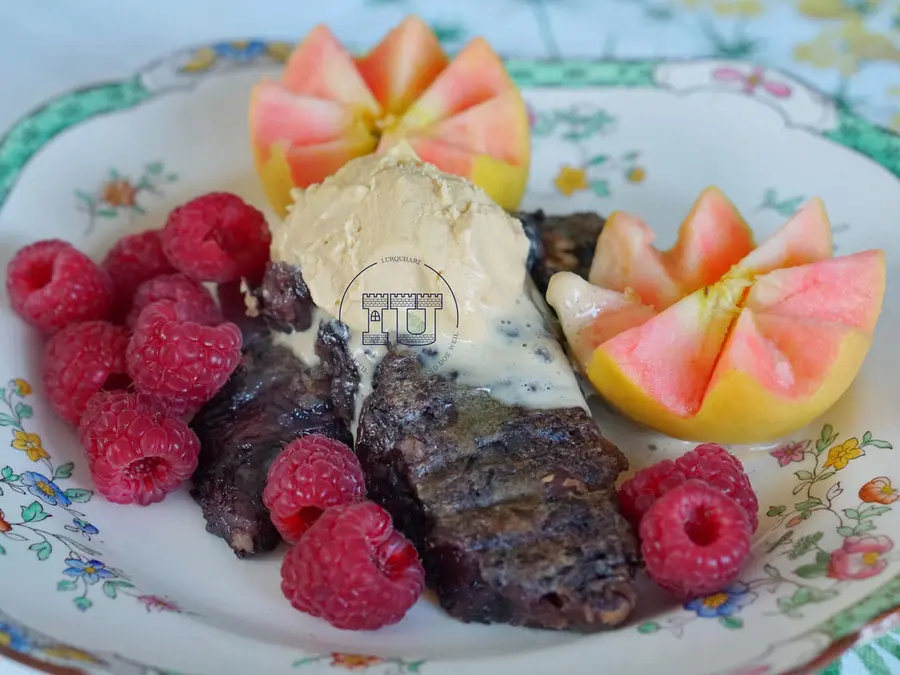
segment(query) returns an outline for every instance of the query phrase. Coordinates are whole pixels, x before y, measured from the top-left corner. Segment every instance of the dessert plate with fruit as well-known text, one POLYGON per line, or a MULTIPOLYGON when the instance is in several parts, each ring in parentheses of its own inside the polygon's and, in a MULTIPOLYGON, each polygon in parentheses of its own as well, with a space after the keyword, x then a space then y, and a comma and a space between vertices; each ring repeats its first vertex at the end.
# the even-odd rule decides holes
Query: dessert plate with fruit
POLYGON ((448 57, 427 25, 411 16, 364 54, 349 51, 322 25, 296 45, 260 40, 187 49, 157 61, 125 82, 79 88, 35 110, 0 137, 0 251, 7 280, 0 315, 0 651, 39 667, 118 675, 359 672, 401 674, 598 672, 780 673, 822 666, 858 635, 872 637, 900 602, 900 466, 896 458, 900 366, 891 337, 900 327, 900 297, 889 286, 900 260, 900 140, 784 74, 767 73, 779 97, 716 74, 745 66, 712 62, 505 62, 480 38, 448 57))

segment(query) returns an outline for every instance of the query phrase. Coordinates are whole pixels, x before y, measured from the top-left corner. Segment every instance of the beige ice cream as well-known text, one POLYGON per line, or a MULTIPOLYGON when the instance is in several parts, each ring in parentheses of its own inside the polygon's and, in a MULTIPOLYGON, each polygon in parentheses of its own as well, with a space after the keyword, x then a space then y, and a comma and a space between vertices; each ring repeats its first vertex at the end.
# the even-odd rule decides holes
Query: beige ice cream
MULTIPOLYGON (((464 179, 441 172, 436 167, 422 162, 405 142, 383 155, 370 155, 352 160, 322 183, 294 191, 295 204, 286 220, 273 228, 272 259, 298 265, 318 307, 343 320, 351 329, 365 330, 367 318, 361 299, 363 293, 435 293, 445 297, 444 316, 452 317, 456 310, 450 303, 453 296, 459 308, 459 340, 477 340, 487 329, 488 315, 505 312, 523 297, 529 243, 520 225, 480 189, 464 179)), ((457 332, 454 321, 442 321, 441 333, 457 332)))

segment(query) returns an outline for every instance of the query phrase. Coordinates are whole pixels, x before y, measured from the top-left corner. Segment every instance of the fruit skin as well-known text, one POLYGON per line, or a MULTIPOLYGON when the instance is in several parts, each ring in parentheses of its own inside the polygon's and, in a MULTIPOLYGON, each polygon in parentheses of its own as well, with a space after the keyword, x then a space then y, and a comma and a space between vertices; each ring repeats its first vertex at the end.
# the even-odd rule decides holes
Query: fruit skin
POLYGON ((129 339, 128 330, 104 321, 92 321, 72 325, 53 335, 45 345, 42 364, 43 369, 42 378, 45 393, 54 409, 64 420, 74 425, 78 424, 90 398, 104 388, 116 389, 125 387, 128 383, 125 354, 129 339))
POLYGON ((212 295, 202 284, 183 274, 169 274, 151 279, 141 284, 134 293, 132 306, 125 323, 132 330, 136 325, 143 310, 151 304, 160 300, 173 300, 179 305, 179 313, 191 321, 205 325, 217 325, 223 321, 222 312, 212 295))
POLYGON ((365 497, 365 479, 359 462, 352 450, 343 443, 318 434, 310 434, 292 442, 279 454, 270 467, 263 495, 263 503, 269 511, 272 522, 287 543, 296 544, 303 534, 321 515, 329 507, 362 501, 365 497))
POLYGON ((399 622, 420 596, 424 588, 424 570, 411 543, 393 528, 389 514, 371 501, 328 508, 303 536, 302 541, 287 552, 282 565, 282 592, 295 609, 322 618, 335 627, 348 630, 374 630, 399 622))
POLYGON ((118 240, 103 259, 102 266, 111 277, 114 287, 116 313, 123 316, 131 305, 133 296, 140 285, 158 276, 174 273, 175 269, 163 252, 160 230, 150 230, 143 232, 127 235, 118 240))
POLYGON ((675 460, 664 460, 640 470, 631 478, 623 483, 618 492, 622 514, 635 526, 639 526, 643 517, 656 500, 670 490, 690 480, 699 480, 732 498, 745 510, 752 532, 756 532, 758 525, 758 500, 741 462, 721 446, 714 444, 702 444, 675 460))
POLYGON ((242 338, 238 327, 228 322, 213 326, 204 326, 185 319, 179 312, 179 306, 171 300, 161 300, 149 306, 142 312, 126 352, 127 369, 137 389, 167 402, 199 404, 209 400, 225 383, 240 361, 242 338))
POLYGON ((369 54, 354 60, 325 26, 317 26, 293 51, 279 82, 263 81, 252 91, 249 116, 251 142, 257 170, 268 198, 277 213, 283 217, 292 201, 290 189, 319 183, 352 158, 373 152, 384 152, 405 138, 421 157, 442 170, 469 178, 507 210, 516 208, 524 193, 530 161, 530 130, 526 106, 498 55, 480 37, 467 44, 450 63, 432 30, 417 17, 409 17, 386 36, 369 54), (497 105, 508 106, 501 117, 497 105))
POLYGON ((701 481, 688 481, 682 485, 671 489, 652 505, 640 523, 641 550, 648 575, 660 586, 682 599, 707 595, 720 591, 736 578, 750 553, 751 534, 745 511, 737 502, 701 481))
POLYGON ((175 209, 169 216, 162 233, 162 243, 166 256, 176 269, 196 280, 224 283, 247 278, 255 282, 261 278, 269 258, 271 235, 263 214, 232 193, 216 192, 198 197, 175 209))
POLYGON ((13 310, 29 324, 49 334, 75 323, 106 319, 111 311, 113 299, 112 282, 108 274, 89 258, 68 243, 61 240, 44 240, 24 247, 15 254, 7 266, 6 287, 13 310))
POLYGON ((97 490, 110 502, 121 504, 137 504, 143 506, 162 501, 166 495, 182 486, 196 470, 200 448, 199 439, 185 422, 167 415, 154 400, 144 395, 119 392, 111 395, 101 392, 89 403, 89 411, 78 432, 88 456, 90 471, 97 490))

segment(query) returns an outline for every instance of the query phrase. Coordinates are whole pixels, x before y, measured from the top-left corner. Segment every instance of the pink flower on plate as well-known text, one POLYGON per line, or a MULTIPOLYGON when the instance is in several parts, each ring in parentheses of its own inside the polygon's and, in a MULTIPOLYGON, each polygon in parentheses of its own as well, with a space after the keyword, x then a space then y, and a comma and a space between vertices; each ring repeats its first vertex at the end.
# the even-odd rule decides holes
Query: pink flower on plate
POLYGON ((713 79, 723 82, 733 82, 742 83, 744 93, 753 94, 760 86, 769 94, 777 98, 788 98, 791 94, 791 88, 783 83, 770 80, 765 76, 765 69, 761 67, 754 68, 749 74, 740 69, 732 67, 719 67, 713 73, 713 79))
POLYGON ((145 605, 148 612, 155 611, 167 611, 180 613, 181 611, 177 605, 170 601, 155 595, 142 595, 137 597, 138 601, 145 605))
POLYGON ((799 442, 786 445, 770 452, 770 455, 778 460, 780 466, 786 466, 793 462, 799 462, 803 461, 805 451, 808 446, 808 443, 799 442))
POLYGON ((869 578, 878 574, 887 566, 888 562, 882 555, 893 549, 893 541, 885 535, 865 536, 851 536, 844 539, 842 548, 831 553, 827 569, 827 576, 834 579, 843 580, 859 580, 869 578))

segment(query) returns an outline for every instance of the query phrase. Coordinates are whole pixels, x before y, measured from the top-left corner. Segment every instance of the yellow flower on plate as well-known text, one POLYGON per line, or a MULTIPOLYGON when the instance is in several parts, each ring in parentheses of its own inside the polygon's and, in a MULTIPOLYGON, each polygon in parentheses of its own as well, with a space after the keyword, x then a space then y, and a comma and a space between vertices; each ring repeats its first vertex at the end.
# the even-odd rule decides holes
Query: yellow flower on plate
POLYGON ((585 169, 580 167, 572 167, 564 164, 560 169, 554 181, 555 185, 559 192, 569 197, 576 192, 586 190, 589 188, 585 169))
POLYGON ((646 176, 646 170, 642 167, 636 166, 629 169, 626 173, 626 179, 628 182, 637 184, 641 183, 645 180, 646 176))
POLYGON ((17 394, 21 397, 26 397, 30 395, 33 391, 32 387, 26 380, 19 378, 13 380, 12 384, 17 394))
POLYGON ((14 431, 14 439, 11 444, 13 448, 25 452, 28 457, 31 461, 35 462, 50 456, 42 446, 42 442, 41 437, 37 434, 33 434, 20 430, 14 431))
POLYGON ((829 451, 824 467, 832 467, 836 470, 840 470, 846 467, 850 461, 866 454, 859 446, 857 438, 854 437, 847 440, 842 444, 833 446, 829 451))
POLYGON ((798 11, 805 16, 815 19, 829 19, 846 18, 854 15, 859 16, 877 9, 881 3, 881 0, 864 0, 860 2, 848 3, 843 0, 799 0, 797 7, 798 11))
POLYGON ((684 6, 690 9, 709 9, 716 15, 722 17, 742 17, 746 18, 758 16, 766 12, 766 5, 764 0, 682 0, 684 6))
POLYGON ((813 40, 796 45, 794 49, 794 57, 798 60, 823 69, 837 69, 845 78, 855 74, 863 64, 870 62, 900 62, 900 48, 889 35, 869 31, 859 15, 852 15, 840 24, 826 28, 813 40))

